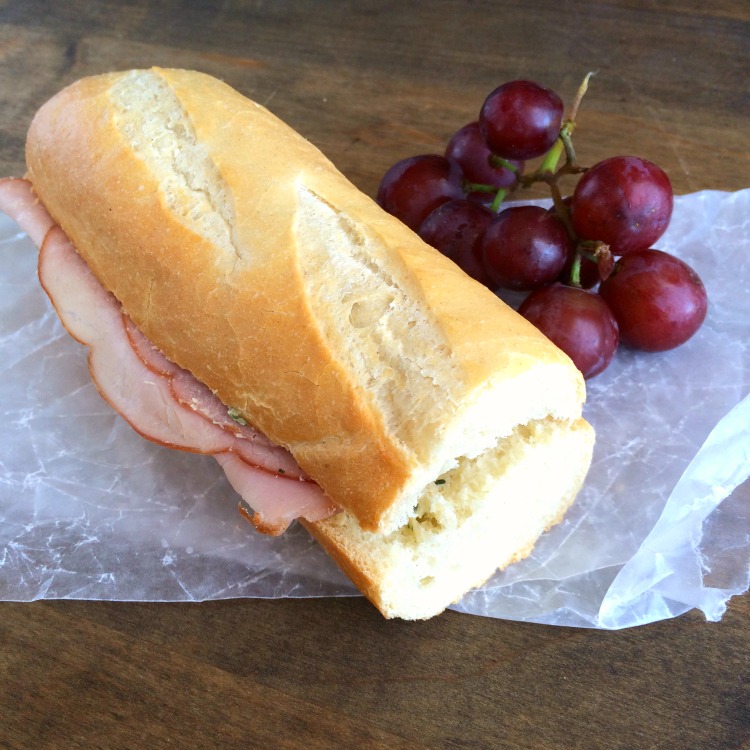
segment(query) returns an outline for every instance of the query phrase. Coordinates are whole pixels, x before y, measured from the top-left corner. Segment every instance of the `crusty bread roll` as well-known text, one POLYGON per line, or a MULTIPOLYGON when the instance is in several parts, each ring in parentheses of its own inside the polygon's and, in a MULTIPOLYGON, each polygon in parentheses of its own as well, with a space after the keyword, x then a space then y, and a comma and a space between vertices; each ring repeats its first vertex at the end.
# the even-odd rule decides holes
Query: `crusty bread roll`
POLYGON ((578 491, 590 461, 594 434, 581 417, 584 380, 566 356, 520 316, 351 185, 318 150, 266 110, 218 80, 196 72, 154 69, 96 76, 76 82, 43 106, 33 121, 27 143, 28 174, 39 197, 104 286, 114 294, 137 325, 171 360, 188 370, 271 439, 288 448, 305 470, 344 511, 331 519, 306 526, 385 615, 413 618, 431 617, 500 567, 527 554, 542 532, 560 519, 578 491))

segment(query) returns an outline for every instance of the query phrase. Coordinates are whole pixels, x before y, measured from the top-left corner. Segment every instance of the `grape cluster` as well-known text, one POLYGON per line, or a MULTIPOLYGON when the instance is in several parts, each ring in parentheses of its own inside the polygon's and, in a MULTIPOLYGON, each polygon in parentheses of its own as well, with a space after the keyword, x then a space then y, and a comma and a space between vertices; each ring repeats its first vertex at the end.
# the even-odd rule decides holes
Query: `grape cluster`
POLYGON ((707 312, 706 290, 696 272, 677 257, 653 248, 668 226, 673 208, 673 193, 667 174, 652 162, 633 156, 614 156, 586 169, 577 163, 572 141, 576 113, 589 82, 587 75, 566 118, 562 100, 555 92, 532 81, 518 80, 499 86, 484 100, 478 119, 460 128, 448 141, 445 153, 416 156, 397 162, 382 178, 376 201, 474 278, 494 291, 511 290, 529 293, 517 310, 568 354, 587 379, 603 371, 612 360, 620 344, 647 351, 664 351, 684 343, 699 329, 707 312), (549 185, 554 204, 548 209, 506 201, 519 189, 540 182, 549 185), (559 184, 567 177, 580 176, 571 194, 564 197, 559 184), (527 172, 527 162, 541 157, 540 165, 527 172))

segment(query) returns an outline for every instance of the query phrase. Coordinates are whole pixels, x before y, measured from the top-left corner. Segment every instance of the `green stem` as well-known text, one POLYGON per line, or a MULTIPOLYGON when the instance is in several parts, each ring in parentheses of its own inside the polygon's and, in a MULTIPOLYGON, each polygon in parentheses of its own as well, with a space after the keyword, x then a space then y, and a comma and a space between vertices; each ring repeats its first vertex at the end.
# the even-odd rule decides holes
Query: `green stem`
POLYGON ((566 156, 567 165, 576 165, 576 158, 571 137, 576 125, 575 120, 582 100, 587 91, 589 82, 594 73, 590 71, 585 77, 578 90, 569 115, 562 125, 559 136, 544 158, 543 162, 537 171, 540 174, 546 174, 555 173, 560 159, 564 152, 566 156))
POLYGON ((495 193, 497 189, 495 186, 487 184, 481 183, 475 183, 464 180, 462 184, 462 187, 465 193, 482 192, 491 193, 495 193))
POLYGON ((575 122, 572 120, 567 120, 562 127, 559 136, 551 148, 545 156, 537 172, 541 174, 551 174, 555 173, 561 156, 565 153, 569 163, 575 163, 575 154, 573 150, 571 138, 573 132, 575 128, 575 122))
POLYGON ((581 278, 580 274, 581 270, 581 254, 576 251, 574 257, 570 272, 570 282, 571 286, 581 288, 581 278))
POLYGON ((504 188, 500 188, 497 192, 493 201, 490 207, 491 210, 496 213, 499 211, 500 206, 502 202, 508 194, 508 190, 504 188))
POLYGON ((490 164, 495 167, 505 168, 517 175, 521 173, 518 167, 507 160, 494 154, 490 156, 490 164))
POLYGON ((574 129, 574 123, 572 120, 567 122, 561 130, 560 139, 562 141, 566 156, 566 161, 568 165, 575 165, 577 161, 575 151, 572 142, 571 136, 574 129))
POLYGON ((545 156, 544 159, 537 172, 541 174, 551 174, 556 171, 558 162, 564 151, 564 145, 560 137, 558 138, 545 156))
POLYGON ((559 187, 555 181, 550 184, 550 190, 552 195, 556 218, 562 223, 571 239, 575 241, 577 240, 576 234, 572 226, 569 209, 565 204, 559 187))

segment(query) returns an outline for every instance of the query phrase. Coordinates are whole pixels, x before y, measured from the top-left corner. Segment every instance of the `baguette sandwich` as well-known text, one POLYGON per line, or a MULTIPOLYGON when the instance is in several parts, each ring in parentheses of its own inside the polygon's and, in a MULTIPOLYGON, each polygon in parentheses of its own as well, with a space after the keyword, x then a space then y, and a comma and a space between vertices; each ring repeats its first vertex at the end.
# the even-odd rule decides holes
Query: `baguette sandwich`
POLYGON ((306 489, 314 502, 294 514, 384 616, 419 620, 435 615, 503 567, 528 555, 542 533, 561 520, 582 484, 591 460, 594 433, 581 416, 585 382, 570 360, 531 325, 348 182, 317 149, 265 109, 214 78, 196 72, 154 69, 95 76, 76 82, 44 105, 33 120, 27 140, 27 177, 34 199, 23 211, 43 211, 49 218, 35 229, 40 246, 40 277, 68 330, 91 348, 90 367, 102 394, 144 435, 177 448, 213 453, 254 511, 252 518, 260 531, 281 531, 270 508, 285 488, 306 489), (195 418, 197 396, 176 399, 185 408, 168 411, 136 393, 143 386, 125 378, 109 328, 120 320, 148 373, 163 373, 173 389, 183 375, 232 419, 209 419, 231 442, 208 448, 185 439, 182 421, 195 418), (247 483, 237 473, 243 463, 256 470, 247 483), (111 304, 106 313, 85 296, 111 304), (179 421, 178 437, 163 436, 179 421), (79 281, 64 281, 74 265, 79 281))

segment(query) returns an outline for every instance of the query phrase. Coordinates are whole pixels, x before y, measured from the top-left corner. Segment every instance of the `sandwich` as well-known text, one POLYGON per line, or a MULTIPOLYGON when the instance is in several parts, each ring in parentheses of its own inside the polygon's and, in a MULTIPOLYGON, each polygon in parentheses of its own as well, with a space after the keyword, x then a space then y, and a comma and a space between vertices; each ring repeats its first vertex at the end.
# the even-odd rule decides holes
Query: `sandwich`
POLYGON ((150 69, 100 75, 76 81, 42 106, 29 127, 26 180, 5 180, 0 188, 0 208, 16 217, 40 246, 39 277, 68 332, 89 347, 89 368, 102 395, 140 434, 168 446, 215 456, 243 500, 244 513, 260 533, 280 533, 297 518, 386 618, 424 619, 437 614, 496 571, 528 555, 541 535, 563 518, 582 485, 591 460, 594 433, 582 416, 585 382, 568 357, 525 320, 350 183, 319 150, 268 111, 215 78, 193 71, 150 69))

